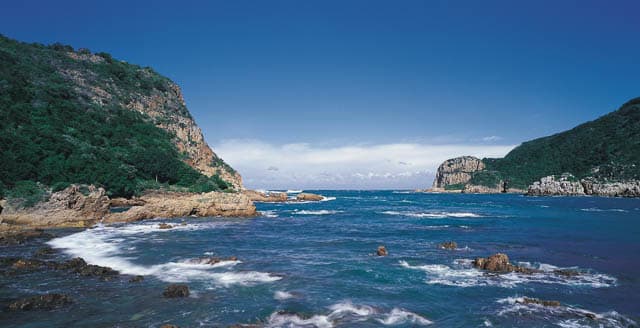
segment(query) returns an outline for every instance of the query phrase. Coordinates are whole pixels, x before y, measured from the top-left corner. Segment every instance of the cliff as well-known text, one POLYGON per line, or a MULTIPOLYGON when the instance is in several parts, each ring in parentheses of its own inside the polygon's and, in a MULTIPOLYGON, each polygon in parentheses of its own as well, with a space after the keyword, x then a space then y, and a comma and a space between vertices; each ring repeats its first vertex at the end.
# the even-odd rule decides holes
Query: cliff
POLYGON ((240 175, 215 154, 204 140, 202 133, 187 109, 180 89, 174 82, 146 67, 142 67, 117 60, 105 53, 93 53, 86 49, 75 50, 69 46, 58 44, 48 45, 23 43, 0 36, 0 117, 0 144, 4 145, 0 157, 0 198, 27 198, 50 191, 58 191, 74 183, 100 186, 112 197, 139 195, 150 188, 186 192, 208 192, 243 188, 240 175))
POLYGON ((466 156, 447 160, 439 167, 434 183, 434 188, 459 189, 465 192, 493 193, 500 192, 526 192, 532 195, 588 195, 638 197, 637 187, 640 180, 640 105, 640 97, 626 103, 617 110, 592 121, 580 125, 570 130, 553 135, 525 142, 511 151, 503 158, 485 158, 481 160, 466 156))

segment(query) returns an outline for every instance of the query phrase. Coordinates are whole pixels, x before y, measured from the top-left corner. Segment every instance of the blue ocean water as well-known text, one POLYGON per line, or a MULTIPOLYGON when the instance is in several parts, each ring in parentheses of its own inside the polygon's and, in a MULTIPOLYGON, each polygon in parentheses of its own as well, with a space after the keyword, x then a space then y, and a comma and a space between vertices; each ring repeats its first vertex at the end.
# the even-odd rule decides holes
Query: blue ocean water
MULTIPOLYGON (((193 218, 152 220, 133 224, 54 232, 60 236, 48 243, 61 251, 57 259, 81 256, 89 263, 112 267, 126 275, 111 282, 49 270, 0 277, 0 302, 37 293, 60 292, 70 294, 75 301, 70 307, 46 312, 0 312, 0 327, 44 327, 67 326, 106 327, 157 327, 169 323, 184 327, 224 327, 235 324, 256 324, 269 327, 486 327, 636 327, 640 317, 640 200, 580 197, 528 197, 517 195, 430 194, 384 191, 320 191, 330 199, 322 202, 274 204, 257 204, 263 216, 251 219, 193 218), (514 263, 543 270, 537 274, 489 274, 473 269, 470 260, 498 252, 506 253, 514 263), (185 299, 163 299, 162 288, 173 282, 186 283, 193 294, 185 299), (561 301, 562 307, 550 307, 518 303, 524 297, 561 301), (197 262, 203 256, 238 257, 238 261, 226 261, 213 265, 197 262), (559 268, 574 268, 582 274, 569 278, 552 273, 559 268), (459 245, 457 250, 440 250, 438 243, 453 240, 459 245), (379 245, 385 245, 390 254, 384 258, 373 255, 379 245), (142 283, 128 283, 128 275, 145 275, 142 283), (161 221, 177 225, 171 230, 157 229, 161 221)), ((40 246, 2 247, 3 256, 27 256, 40 246)))

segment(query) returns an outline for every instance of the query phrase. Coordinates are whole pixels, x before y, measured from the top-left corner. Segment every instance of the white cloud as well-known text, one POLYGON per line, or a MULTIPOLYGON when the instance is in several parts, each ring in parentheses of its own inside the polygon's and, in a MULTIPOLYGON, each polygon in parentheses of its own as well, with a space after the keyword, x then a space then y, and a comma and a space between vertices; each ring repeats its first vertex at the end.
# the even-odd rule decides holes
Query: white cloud
POLYGON ((371 145, 348 145, 336 147, 319 147, 304 143, 296 143, 276 145, 254 140, 225 140, 213 147, 215 152, 242 174, 246 186, 250 188, 279 189, 407 189, 430 187, 437 167, 445 160, 456 156, 469 155, 480 157, 502 157, 515 146, 509 145, 466 145, 462 144, 438 145, 411 143, 402 143, 371 145))
POLYGON ((482 141, 487 142, 493 142, 498 141, 502 139, 502 137, 493 135, 491 136, 487 136, 482 138, 482 141))

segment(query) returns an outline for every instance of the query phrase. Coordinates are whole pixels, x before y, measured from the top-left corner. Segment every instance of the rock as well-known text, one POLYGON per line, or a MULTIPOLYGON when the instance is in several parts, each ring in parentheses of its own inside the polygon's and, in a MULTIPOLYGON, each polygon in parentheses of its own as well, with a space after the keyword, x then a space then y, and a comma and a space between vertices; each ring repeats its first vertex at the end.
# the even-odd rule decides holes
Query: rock
POLYGON ((3 233, 0 237, 0 245, 16 245, 23 244, 29 241, 36 239, 48 239, 53 238, 53 235, 47 233, 40 229, 36 229, 32 230, 8 231, 3 233))
POLYGON ((454 241, 450 241, 442 243, 438 246, 442 249, 454 250, 457 249, 457 243, 454 241))
POLYGON ((487 194, 504 193, 506 192, 504 182, 500 181, 498 184, 492 187, 480 185, 476 185, 468 184, 464 185, 463 190, 462 188, 462 193, 466 193, 487 194))
POLYGON ((88 264, 83 259, 78 257, 61 263, 56 263, 52 264, 52 268, 60 270, 68 270, 72 272, 76 273, 82 276, 90 276, 99 277, 105 280, 108 280, 119 274, 118 272, 108 267, 101 266, 88 264))
POLYGON ((484 170, 485 166, 481 159, 470 156, 464 156, 447 160, 438 167, 435 179, 433 185, 433 190, 443 189, 447 186, 454 185, 465 185, 471 178, 473 173, 479 171, 484 170))
POLYGON ((137 198, 128 199, 124 198, 115 198, 110 200, 110 207, 124 207, 141 206, 145 205, 145 204, 144 200, 137 198))
POLYGON ((594 313, 589 312, 585 312, 584 315, 586 317, 592 320, 597 320, 597 315, 594 313))
POLYGON ((204 257, 192 260, 191 261, 192 263, 203 264, 212 265, 217 264, 221 262, 228 261, 236 261, 239 259, 235 256, 232 256, 228 258, 210 257, 204 257))
POLYGON ((243 190, 243 194, 250 198, 252 201, 259 202, 284 202, 288 201, 288 195, 283 192, 265 192, 253 190, 243 190))
POLYGON ((527 195, 535 196, 556 195, 585 195, 584 188, 578 179, 571 174, 565 173, 558 177, 552 176, 544 177, 530 185, 527 191, 527 195))
POLYGON ((56 253, 57 251, 54 249, 48 246, 47 246, 37 250, 34 254, 35 257, 46 257, 56 253))
POLYGON ((162 223, 159 225, 159 229, 172 229, 173 227, 172 225, 164 223, 162 223))
POLYGON ((556 307, 561 305, 562 304, 558 301, 552 300, 543 300, 532 298, 523 297, 522 301, 516 301, 516 303, 523 304, 535 304, 550 307, 556 307))
POLYGON ((40 268, 45 266, 47 264, 44 262, 39 260, 27 259, 20 259, 16 261, 10 266, 14 269, 23 270, 31 270, 40 268))
POLYGON ((63 294, 57 294, 48 294, 25 298, 11 302, 8 307, 10 311, 48 310, 62 307, 71 303, 72 303, 72 299, 68 296, 63 294))
POLYGON ((376 254, 379 256, 387 256, 388 254, 386 247, 381 245, 381 246, 378 247, 377 250, 376 254))
POLYGON ((558 269, 553 271, 554 274, 563 276, 568 277, 572 277, 579 276, 580 274, 580 272, 576 270, 566 269, 558 269))
POLYGON ((172 324, 165 324, 160 327, 161 328, 178 328, 180 327, 172 324))
POLYGON ((188 297, 189 295, 189 289, 187 285, 179 284, 171 284, 165 288, 164 293, 163 291, 163 296, 167 298, 171 298, 188 297))
POLYGON ((535 273, 540 272, 540 270, 532 269, 511 264, 507 255, 502 253, 498 253, 485 258, 476 258, 472 263, 474 267, 487 271, 499 273, 517 272, 527 274, 531 274, 535 273))
POLYGON ((619 181, 617 182, 606 181, 602 182, 592 178, 585 178, 580 181, 584 189, 586 195, 590 195, 606 197, 640 197, 640 181, 636 180, 619 181))
POLYGON ((96 187, 92 185, 71 185, 65 189, 51 194, 48 201, 35 204, 33 207, 26 208, 18 206, 9 206, 2 211, 0 218, 5 222, 10 222, 12 225, 24 227, 87 227, 91 226, 103 218, 109 211, 109 199, 104 189, 96 187))
POLYGON ((301 193, 296 196, 296 200, 301 201, 320 201, 324 199, 324 197, 320 195, 309 193, 301 193))
POLYGON ((130 278, 129 281, 131 283, 136 283, 144 281, 144 276, 138 275, 137 276, 130 278))
POLYGON ((129 222, 160 217, 167 218, 192 216, 205 217, 217 216, 234 217, 251 217, 257 214, 255 205, 246 195, 239 193, 212 192, 199 194, 180 192, 150 191, 139 198, 145 202, 145 206, 137 206, 133 207, 127 211, 118 213, 110 213, 102 220, 106 223, 119 222, 129 222))

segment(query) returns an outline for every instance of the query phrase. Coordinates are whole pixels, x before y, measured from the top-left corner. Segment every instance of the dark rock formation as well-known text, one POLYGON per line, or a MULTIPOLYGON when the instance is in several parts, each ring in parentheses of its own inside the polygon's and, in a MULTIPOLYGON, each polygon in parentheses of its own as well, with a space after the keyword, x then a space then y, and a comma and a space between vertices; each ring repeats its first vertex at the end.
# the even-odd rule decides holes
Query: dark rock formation
POLYGON ((61 307, 72 303, 72 299, 68 296, 63 294, 57 294, 48 294, 42 295, 26 298, 21 299, 11 302, 8 307, 10 311, 18 311, 41 310, 49 310, 61 307))
POLYGON ((129 282, 132 283, 136 283, 144 281, 144 276, 138 275, 136 276, 135 276, 129 279, 129 282))
POLYGON ((160 229, 172 229, 173 227, 172 225, 165 223, 160 223, 159 228, 160 229))
POLYGON ((165 288, 164 293, 163 291, 163 296, 167 298, 171 298, 188 297, 190 293, 187 285, 179 284, 171 284, 165 288))
POLYGON ((54 269, 63 270, 68 270, 72 272, 77 273, 82 276, 88 276, 99 277, 102 279, 109 280, 120 273, 108 267, 101 266, 88 264, 81 258, 75 258, 61 263, 53 263, 51 264, 54 269))
POLYGON ((34 254, 35 257, 46 257, 55 254, 57 251, 54 249, 48 246, 47 246, 37 250, 34 254))
POLYGON ((440 244, 439 243, 439 248, 443 249, 454 250, 457 248, 457 243, 454 241, 447 241, 449 242, 444 242, 440 244))
POLYGON ((53 235, 47 233, 40 229, 36 229, 32 230, 12 231, 3 232, 0 236, 0 245, 14 245, 23 244, 32 240, 37 239, 48 239, 53 238, 53 235))
POLYGON ((530 298, 524 297, 521 301, 517 299, 516 303, 523 304, 535 304, 550 307, 556 307, 561 305, 562 304, 558 301, 552 300, 543 300, 532 298, 530 298))
POLYGON ((539 270, 532 269, 514 265, 510 263, 507 255, 502 253, 498 253, 485 258, 476 258, 473 262, 473 266, 479 269, 492 272, 500 273, 517 272, 526 274, 530 274, 540 272, 539 270))
POLYGON ((378 247, 377 250, 376 254, 379 256, 387 256, 388 254, 386 247, 381 245, 381 246, 378 247))

